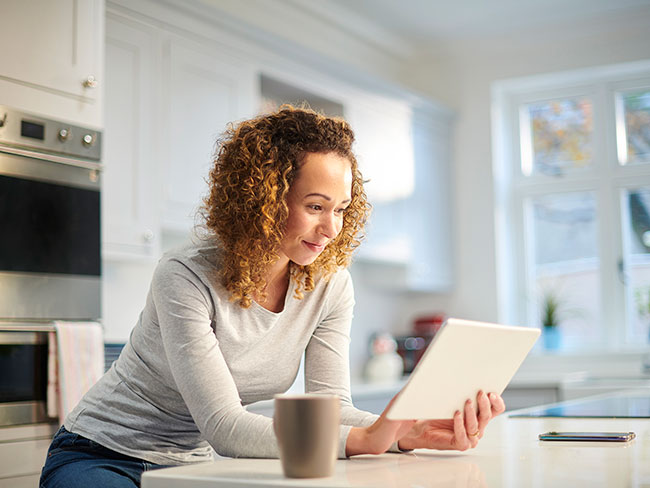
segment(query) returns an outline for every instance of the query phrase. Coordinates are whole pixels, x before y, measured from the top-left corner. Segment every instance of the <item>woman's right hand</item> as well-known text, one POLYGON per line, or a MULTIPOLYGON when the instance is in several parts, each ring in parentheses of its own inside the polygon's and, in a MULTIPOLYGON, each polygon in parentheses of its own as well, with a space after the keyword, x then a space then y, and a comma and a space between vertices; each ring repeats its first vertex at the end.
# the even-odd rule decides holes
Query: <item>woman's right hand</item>
POLYGON ((384 410, 380 417, 371 425, 367 427, 353 427, 347 439, 346 448, 346 456, 350 456, 362 454, 380 454, 386 452, 395 442, 401 438, 412 429, 416 422, 415 420, 391 420, 386 417, 386 413, 394 402, 397 394, 384 410))

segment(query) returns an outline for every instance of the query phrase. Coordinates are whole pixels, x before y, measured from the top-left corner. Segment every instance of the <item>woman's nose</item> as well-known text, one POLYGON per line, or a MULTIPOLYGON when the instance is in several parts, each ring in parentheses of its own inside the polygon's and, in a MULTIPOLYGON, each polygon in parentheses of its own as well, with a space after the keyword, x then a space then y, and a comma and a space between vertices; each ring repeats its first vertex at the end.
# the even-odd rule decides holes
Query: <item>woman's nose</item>
POLYGON ((329 239, 333 239, 339 232, 341 228, 341 224, 339 222, 339 218, 335 212, 325 212, 321 221, 321 233, 329 239))

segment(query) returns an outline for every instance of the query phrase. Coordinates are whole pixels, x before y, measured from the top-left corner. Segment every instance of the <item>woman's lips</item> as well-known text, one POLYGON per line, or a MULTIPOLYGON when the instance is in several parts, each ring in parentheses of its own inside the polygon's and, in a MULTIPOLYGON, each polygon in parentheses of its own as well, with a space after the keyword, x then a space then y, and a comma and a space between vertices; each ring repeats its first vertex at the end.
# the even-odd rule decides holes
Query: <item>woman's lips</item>
POLYGON ((303 241, 304 245, 309 249, 314 252, 322 252, 325 246, 325 243, 320 245, 312 243, 307 241, 303 241))

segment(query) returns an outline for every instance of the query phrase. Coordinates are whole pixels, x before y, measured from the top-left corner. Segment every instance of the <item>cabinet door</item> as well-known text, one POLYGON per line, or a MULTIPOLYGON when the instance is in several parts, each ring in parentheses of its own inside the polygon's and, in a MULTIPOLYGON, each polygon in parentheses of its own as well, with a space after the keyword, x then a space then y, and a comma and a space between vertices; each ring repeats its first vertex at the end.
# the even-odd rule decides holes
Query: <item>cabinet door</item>
POLYGON ((103 0, 3 0, 1 8, 2 26, 0 30, 0 44, 3 48, 2 61, 0 65, 0 74, 2 78, 21 82, 51 91, 64 93, 92 100, 98 97, 98 90, 84 83, 91 76, 97 78, 101 76, 102 62, 101 51, 103 40, 103 0))
POLYGON ((415 189, 407 204, 408 209, 405 217, 412 232, 412 257, 408 271, 407 280, 411 289, 424 291, 447 292, 453 285, 453 236, 451 199, 452 201, 450 154, 451 131, 448 116, 416 107, 413 114, 413 135, 415 168, 416 174, 415 189))
POLYGON ((31 475, 17 477, 3 478, 0 479, 0 488, 34 488, 38 487, 40 478, 40 473, 31 475))
POLYGON ((35 424, 30 425, 0 428, 0 488, 9 487, 38 486, 38 479, 40 471, 45 462, 47 452, 53 435, 58 428, 58 424, 35 424))
POLYGON ((367 227, 368 238, 359 251, 359 258, 378 262, 407 265, 412 257, 411 229, 407 224, 405 204, 415 190, 415 169, 413 153, 412 122, 411 108, 405 101, 393 100, 380 96, 360 95, 346 105, 346 116, 355 132, 356 138, 355 150, 358 158, 361 171, 366 180, 365 189, 373 209, 367 227))
POLYGON ((358 261, 373 264, 382 271, 372 283, 383 287, 423 291, 446 291, 452 286, 452 231, 451 227, 449 150, 450 132, 449 114, 435 108, 379 96, 371 97, 366 95, 350 101, 346 107, 346 115, 357 135, 356 150, 363 175, 368 181, 366 191, 373 208, 367 227, 367 239, 359 249, 358 261), (378 278, 385 275, 385 280, 378 278))
POLYGON ((253 68, 244 61, 221 53, 216 47, 212 48, 197 44, 186 39, 172 38, 167 47, 166 60, 168 64, 168 110, 163 191, 163 208, 162 212, 163 226, 170 231, 186 232, 194 225, 196 213, 208 188, 206 182, 217 137, 225 130, 228 123, 254 115, 259 95, 259 82, 253 68))
POLYGON ((0 472, 2 477, 26 476, 39 473, 45 462, 47 451, 51 442, 51 438, 43 439, 4 443, 0 445, 0 472))
POLYGON ((157 257, 159 249, 158 205, 156 161, 156 130, 158 126, 155 101, 158 88, 156 37, 142 26, 135 27, 108 16, 106 27, 106 87, 105 134, 102 209, 103 252, 105 258, 126 257, 157 257))

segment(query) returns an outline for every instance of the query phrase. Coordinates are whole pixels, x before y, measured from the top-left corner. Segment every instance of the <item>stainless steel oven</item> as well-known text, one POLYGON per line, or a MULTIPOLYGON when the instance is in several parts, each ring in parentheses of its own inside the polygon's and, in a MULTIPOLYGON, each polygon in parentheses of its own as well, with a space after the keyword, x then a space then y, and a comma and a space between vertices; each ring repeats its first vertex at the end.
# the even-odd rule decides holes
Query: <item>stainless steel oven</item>
POLYGON ((30 323, 15 322, 11 324, 0 323, 0 427, 6 426, 38 423, 52 421, 47 414, 48 360, 48 332, 54 330, 52 326, 30 323))
POLYGON ((101 276, 100 237, 101 133, 94 129, 82 127, 0 106, 0 321, 48 321, 53 319, 84 320, 100 318, 101 276))

